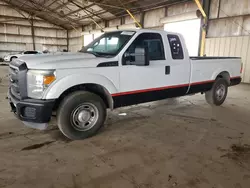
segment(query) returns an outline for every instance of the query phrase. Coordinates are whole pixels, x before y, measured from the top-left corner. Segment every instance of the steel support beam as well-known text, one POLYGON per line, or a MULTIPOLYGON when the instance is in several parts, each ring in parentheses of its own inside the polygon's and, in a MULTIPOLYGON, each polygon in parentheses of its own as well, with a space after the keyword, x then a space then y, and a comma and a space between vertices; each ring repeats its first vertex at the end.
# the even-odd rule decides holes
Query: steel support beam
POLYGON ((103 21, 106 21, 104 19, 94 13, 93 13, 85 8, 79 5, 72 0, 72 2, 70 2, 79 8, 83 8, 82 9, 89 18, 101 29, 104 29, 95 21, 96 20, 92 17, 95 16, 99 18, 103 21))
POLYGON ((208 20, 209 18, 210 12, 210 8, 211 0, 203 0, 203 8, 205 13, 207 17, 208 20))
POLYGON ((80 8, 86 12, 92 16, 90 17, 94 16, 97 17, 103 21, 105 21, 103 18, 94 13, 90 11, 86 8, 76 3, 72 0, 72 2, 71 3, 78 7, 79 8, 80 8))
MULTIPOLYGON (((116 16, 116 12, 115 15, 113 12, 115 8, 115 10, 119 10, 125 13, 124 14, 126 13, 126 8, 120 6, 116 6, 112 5, 99 2, 94 2, 94 4, 100 6, 103 10, 96 11, 95 14, 99 16, 100 15, 107 13, 110 13, 116 16)), ((127 1, 123 3, 123 5, 127 5, 134 2, 139 1, 137 0, 127 0, 127 1)), ((86 19, 87 17, 85 16, 79 19, 78 20, 86 19)), ((121 17, 120 15, 119 17, 121 17)))
POLYGON ((65 17, 79 12, 83 9, 81 8, 78 9, 74 11, 69 12, 69 13, 63 15, 63 17, 65 17))
MULTIPOLYGON (((72 2, 68 1, 67 2, 60 5, 53 9, 51 10, 55 11, 64 7, 71 3, 72 2)), ((49 7, 48 6, 48 8, 49 8, 49 7)))
POLYGON ((144 24, 145 16, 145 12, 143 12, 145 11, 141 12, 140 21, 142 28, 144 28, 144 24))
POLYGON ((69 53, 69 30, 67 30, 67 50, 69 53))
POLYGON ((194 0, 201 13, 203 17, 202 27, 201 30, 201 34, 200 45, 199 49, 200 47, 199 54, 200 56, 204 56, 205 54, 205 44, 206 38, 207 28, 208 18, 204 8, 205 8, 205 2, 208 2, 210 5, 210 0, 206 0, 204 3, 204 0, 202 5, 199 0, 194 0))
MULTIPOLYGON (((47 11, 51 13, 50 15, 54 17, 55 17, 55 18, 60 20, 61 16, 61 14, 57 12, 52 10, 51 8, 45 7, 42 5, 38 3, 33 0, 31 0, 29 1, 37 5, 38 6, 39 6, 45 11, 47 11), (54 14, 58 16, 56 16, 52 15, 54 14)), ((68 17, 65 17, 64 20, 66 19, 67 21, 72 22, 78 25, 80 25, 79 22, 78 22, 75 20, 68 17)), ((72 28, 76 30, 76 28, 71 24, 70 24, 72 28)))
MULTIPOLYGON (((126 11, 123 7, 117 6, 113 6, 108 4, 98 3, 94 3, 102 7, 110 7, 110 9, 101 10, 96 12, 94 12, 98 15, 100 15, 109 12, 115 15, 117 19, 118 18, 119 18, 126 15, 126 11), (117 9, 116 13, 112 13, 112 10, 116 9, 117 9)), ((152 7, 149 5, 145 7, 134 7, 130 9, 128 9, 134 13, 132 14, 136 14, 139 13, 143 11, 148 11, 153 9, 158 8, 166 7, 167 6, 163 4, 166 3, 170 0, 155 3, 158 5, 159 3, 164 5, 156 6, 158 7, 153 7, 153 3, 152 6, 152 7)), ((189 1, 191 0, 183 0, 179 2, 175 2, 167 4, 169 6, 181 3, 184 3, 189 1)), ((125 2, 122 4, 126 5, 130 3, 135 2, 135 0, 130 0, 132 1, 126 1, 126 4, 125 2)), ((86 16, 83 17, 76 20, 79 20, 78 21, 86 18, 86 16)))
POLYGON ((32 16, 30 23, 31 21, 31 30, 32 38, 33 50, 36 50, 35 42, 35 38, 34 25, 33 17, 32 16))
MULTIPOLYGON (((30 5, 26 5, 26 7, 22 7, 22 11, 23 11, 29 14, 29 15, 33 15, 34 18, 36 15, 34 15, 34 12, 39 10, 33 9, 35 8, 30 5), (28 7, 30 8, 27 8, 28 7)), ((14 5, 11 1, 3 0, 4 1, 10 5, 19 9, 20 7, 15 4, 14 5)), ((47 19, 41 18, 52 24, 56 25, 56 24, 47 19)), ((17 1, 18 3, 22 3, 21 0, 14 0, 17 1)), ((67 29, 62 26, 63 25, 58 25, 58 26, 64 28, 62 29, 67 29)), ((50 15, 56 18, 58 18, 52 15, 50 15)), ((38 13, 37 15, 39 15, 38 13)))
POLYGON ((45 7, 49 7, 58 1, 59 0, 55 0, 53 1, 48 5, 45 7))
POLYGON ((137 20, 131 12, 127 9, 126 12, 127 10, 127 12, 137 25, 138 27, 142 28, 142 26, 137 20))
MULTIPOLYGON (((81 11, 82 9, 83 8, 79 8, 79 9, 72 11, 64 15, 64 16, 68 16, 81 11)), ((84 7, 86 9, 91 7, 95 5, 94 3, 93 3, 89 5, 84 7)))
POLYGON ((221 0, 219 0, 219 1, 218 5, 219 3, 218 7, 217 18, 220 18, 220 14, 221 6, 221 0))

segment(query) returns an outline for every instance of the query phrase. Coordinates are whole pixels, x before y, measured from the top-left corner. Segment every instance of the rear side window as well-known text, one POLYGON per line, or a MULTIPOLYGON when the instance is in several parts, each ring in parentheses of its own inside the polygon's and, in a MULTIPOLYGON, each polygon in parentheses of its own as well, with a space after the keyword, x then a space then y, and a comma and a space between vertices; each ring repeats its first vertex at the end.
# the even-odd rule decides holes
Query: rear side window
POLYGON ((182 45, 180 40, 178 36, 176 35, 168 35, 169 45, 170 43, 170 48, 173 60, 174 59, 184 59, 184 57, 182 45))

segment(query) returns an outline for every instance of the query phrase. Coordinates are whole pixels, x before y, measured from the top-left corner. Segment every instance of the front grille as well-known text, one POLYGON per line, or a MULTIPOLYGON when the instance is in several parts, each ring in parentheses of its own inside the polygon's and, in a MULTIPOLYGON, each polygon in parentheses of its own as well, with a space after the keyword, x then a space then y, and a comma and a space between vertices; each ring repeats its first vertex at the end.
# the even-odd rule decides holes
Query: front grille
POLYGON ((20 96, 20 92, 18 84, 18 74, 19 70, 18 67, 16 67, 10 64, 9 69, 9 73, 10 87, 11 93, 18 98, 22 97, 20 96))
POLYGON ((11 94, 12 94, 17 98, 19 99, 27 97, 27 90, 26 77, 27 69, 26 65, 23 61, 16 59, 9 64, 9 76, 10 84, 9 86, 11 94))

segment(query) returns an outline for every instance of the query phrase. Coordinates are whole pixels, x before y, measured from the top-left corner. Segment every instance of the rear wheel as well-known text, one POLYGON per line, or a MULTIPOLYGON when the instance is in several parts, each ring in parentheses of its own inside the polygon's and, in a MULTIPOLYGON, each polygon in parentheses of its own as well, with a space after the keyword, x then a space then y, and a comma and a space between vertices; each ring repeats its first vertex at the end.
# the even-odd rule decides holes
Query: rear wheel
POLYGON ((106 108, 105 104, 101 98, 97 95, 89 92, 83 91, 79 91, 71 94, 65 98, 59 106, 57 116, 58 126, 60 130, 64 135, 70 139, 75 140, 84 139, 95 135, 102 126, 106 118, 106 108))
POLYGON ((228 84, 226 80, 222 78, 220 78, 216 80, 211 90, 205 93, 205 96, 206 100, 210 105, 219 106, 223 104, 227 96, 228 90, 228 84))

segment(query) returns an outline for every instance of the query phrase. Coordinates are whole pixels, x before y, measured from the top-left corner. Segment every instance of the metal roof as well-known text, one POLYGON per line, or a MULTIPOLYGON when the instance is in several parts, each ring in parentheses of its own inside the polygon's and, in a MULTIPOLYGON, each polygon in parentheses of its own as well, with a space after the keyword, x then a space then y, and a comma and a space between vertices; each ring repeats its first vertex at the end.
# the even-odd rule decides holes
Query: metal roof
POLYGON ((150 0, 94 0, 91 1, 87 0, 3 0, 3 1, 17 9, 27 12, 31 15, 41 18, 49 22, 64 28, 69 29, 87 25, 97 22, 106 21, 110 20, 127 15, 126 9, 128 9, 133 13, 138 13, 143 11, 174 4, 188 1, 190 0, 158 0, 154 1, 150 0))

